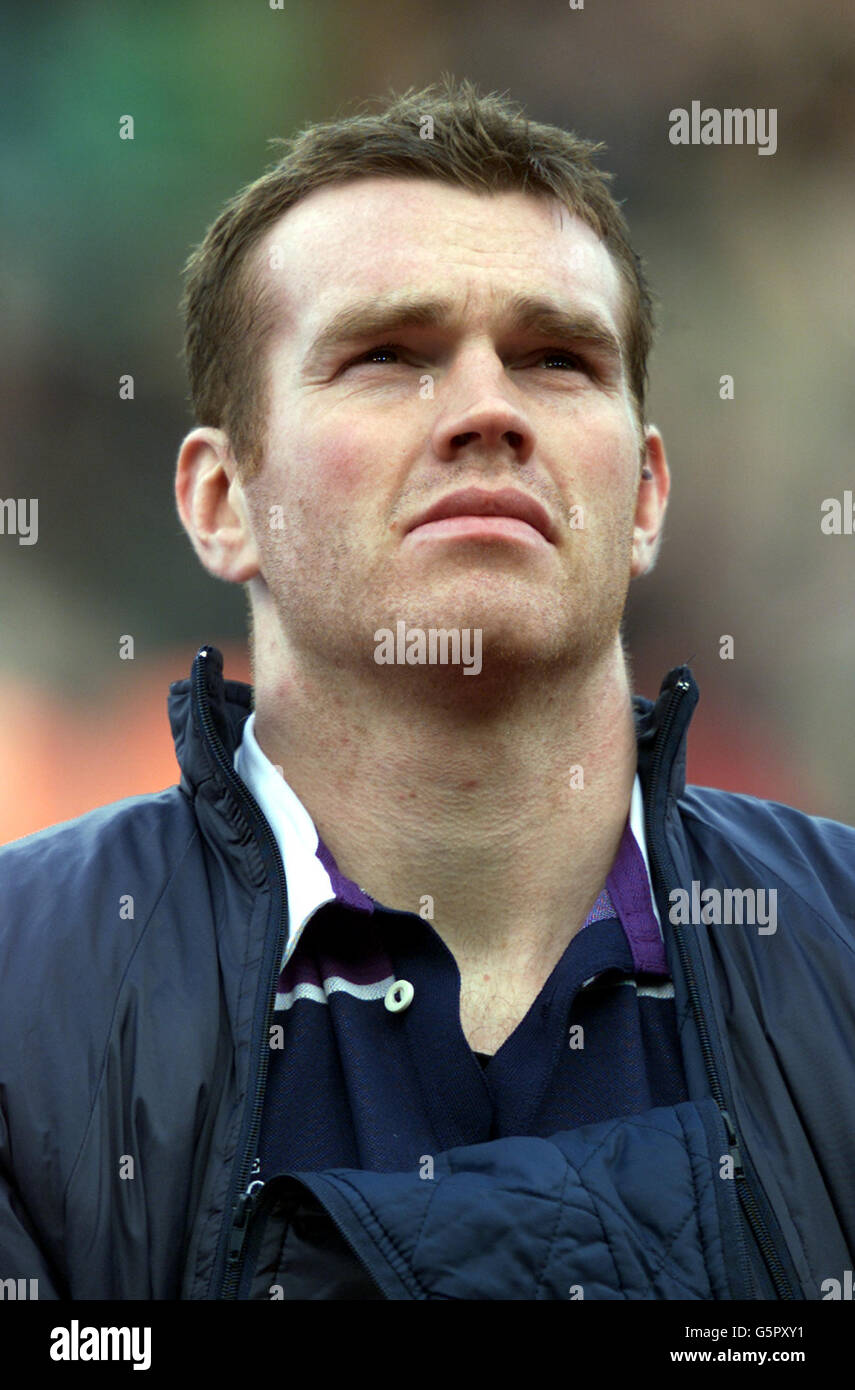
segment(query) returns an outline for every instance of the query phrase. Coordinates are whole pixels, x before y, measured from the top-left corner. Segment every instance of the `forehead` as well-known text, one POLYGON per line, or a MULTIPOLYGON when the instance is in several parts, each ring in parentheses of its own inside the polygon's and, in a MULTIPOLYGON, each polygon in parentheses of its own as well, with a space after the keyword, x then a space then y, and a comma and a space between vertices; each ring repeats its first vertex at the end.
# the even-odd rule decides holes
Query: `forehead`
POLYGON ((623 320, 623 280, 610 254, 592 229, 552 196, 536 196, 518 191, 484 194, 423 178, 369 177, 317 189, 293 207, 267 231, 256 251, 256 265, 268 285, 275 334, 307 339, 349 302, 405 290, 455 299, 470 317, 487 319, 493 298, 515 292, 552 296, 567 309, 596 311, 620 333, 623 320))

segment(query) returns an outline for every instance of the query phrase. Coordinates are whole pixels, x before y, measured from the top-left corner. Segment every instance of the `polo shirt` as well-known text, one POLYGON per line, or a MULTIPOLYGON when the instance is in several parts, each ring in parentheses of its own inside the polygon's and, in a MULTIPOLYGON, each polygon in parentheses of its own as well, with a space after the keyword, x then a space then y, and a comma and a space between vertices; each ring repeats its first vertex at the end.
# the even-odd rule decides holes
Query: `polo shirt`
POLYGON ((621 842, 601 893, 521 1022, 492 1057, 472 1051, 461 1028, 459 1008, 460 975, 455 958, 427 916, 383 906, 340 872, 306 808, 254 738, 255 712, 246 720, 233 763, 270 824, 282 857, 288 893, 287 937, 278 979, 267 1081, 253 1178, 266 1181, 282 1172, 348 1167, 392 1172, 418 1168, 426 1155, 511 1135, 550 1136, 558 1131, 688 1100, 674 1000, 658 912, 651 890, 640 781, 636 776, 621 842))

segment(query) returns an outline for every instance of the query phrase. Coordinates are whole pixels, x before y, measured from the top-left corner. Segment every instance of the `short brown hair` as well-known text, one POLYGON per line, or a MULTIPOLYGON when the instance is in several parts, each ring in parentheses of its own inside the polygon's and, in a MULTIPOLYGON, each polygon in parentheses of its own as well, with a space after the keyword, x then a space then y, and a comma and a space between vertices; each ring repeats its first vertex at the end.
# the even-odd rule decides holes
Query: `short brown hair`
POLYGON ((630 245, 627 224, 608 187, 613 176, 596 168, 592 157, 605 147, 557 127, 530 121, 517 103, 497 94, 481 96, 471 82, 444 75, 439 83, 390 97, 379 113, 362 112, 305 128, 289 139, 269 142, 286 147, 284 157, 229 201, 187 261, 182 305, 185 321, 184 350, 196 423, 221 428, 228 435, 243 478, 251 476, 259 467, 265 446, 269 383, 262 350, 271 326, 270 297, 250 254, 268 228, 313 189, 375 175, 433 178, 479 193, 518 191, 555 196, 594 230, 616 261, 625 287, 625 346, 629 383, 641 426, 644 422, 648 355, 653 335, 653 305, 640 258, 630 245))

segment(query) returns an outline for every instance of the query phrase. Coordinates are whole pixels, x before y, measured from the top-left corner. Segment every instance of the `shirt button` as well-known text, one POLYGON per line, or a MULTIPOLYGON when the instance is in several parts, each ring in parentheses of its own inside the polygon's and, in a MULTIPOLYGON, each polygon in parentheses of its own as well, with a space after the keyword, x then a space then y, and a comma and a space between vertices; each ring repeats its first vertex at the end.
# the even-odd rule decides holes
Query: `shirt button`
POLYGON ((396 981, 387 992, 384 1000, 386 1009, 393 1012, 399 1012, 409 1007, 414 995, 413 985, 407 980, 402 979, 396 981))

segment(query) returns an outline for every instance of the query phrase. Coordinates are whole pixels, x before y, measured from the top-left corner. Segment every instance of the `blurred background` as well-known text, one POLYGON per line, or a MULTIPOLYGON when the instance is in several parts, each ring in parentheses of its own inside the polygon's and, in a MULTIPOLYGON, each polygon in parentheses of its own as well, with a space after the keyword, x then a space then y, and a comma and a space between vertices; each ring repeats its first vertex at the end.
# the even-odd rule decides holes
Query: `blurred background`
POLYGON ((648 0, 585 0, 582 10, 560 1, 285 0, 281 10, 262 1, 190 0, 147 5, 20 6, 6 21, 0 66, 2 206, 0 498, 39 498, 37 545, 0 533, 0 842, 118 798, 171 785, 178 774, 165 706, 169 682, 186 676, 203 641, 222 647, 227 677, 249 680, 243 591, 206 575, 178 521, 172 490, 177 448, 192 424, 181 360, 180 268, 225 201, 272 162, 268 139, 347 111, 355 101, 435 81, 444 70, 520 100, 530 116, 607 143, 604 156, 660 303, 658 340, 651 362, 650 414, 666 439, 674 483, 665 538, 656 571, 632 586, 626 626, 636 690, 654 699, 666 670, 688 660, 702 693, 689 738, 688 779, 785 801, 812 813, 855 823, 853 579, 855 535, 823 535, 820 503, 853 488, 852 325, 855 121, 855 9, 842 3, 807 6, 800 0, 648 0), (696 100, 713 107, 778 109, 777 153, 762 157, 753 146, 672 146, 668 112, 696 100), (133 374, 134 400, 119 399, 119 376, 133 374), (119 660, 120 638, 134 636, 135 660, 119 660), (134 140, 119 140, 119 119, 134 116, 134 140), (719 398, 721 375, 734 376, 734 400, 719 398), (722 635, 734 638, 734 660, 719 658, 722 635))

